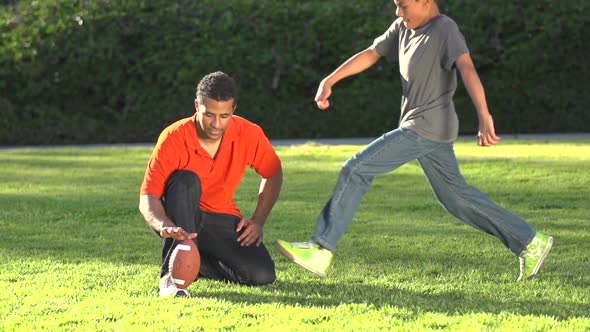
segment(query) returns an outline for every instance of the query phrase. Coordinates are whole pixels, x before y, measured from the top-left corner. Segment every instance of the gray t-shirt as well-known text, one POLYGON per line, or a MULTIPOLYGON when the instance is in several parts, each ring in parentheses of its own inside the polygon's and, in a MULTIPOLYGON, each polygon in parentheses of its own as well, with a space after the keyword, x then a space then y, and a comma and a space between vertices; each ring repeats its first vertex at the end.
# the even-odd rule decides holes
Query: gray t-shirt
POLYGON ((453 142, 457 137, 459 124, 452 99, 457 86, 456 70, 454 66, 455 60, 461 55, 469 52, 464 38, 455 22, 447 16, 441 15, 432 19, 424 25, 415 30, 408 29, 401 18, 396 19, 387 31, 375 40, 373 44, 379 54, 386 57, 391 62, 398 63, 402 85, 400 127, 411 129, 420 135, 428 139, 441 142, 453 142))

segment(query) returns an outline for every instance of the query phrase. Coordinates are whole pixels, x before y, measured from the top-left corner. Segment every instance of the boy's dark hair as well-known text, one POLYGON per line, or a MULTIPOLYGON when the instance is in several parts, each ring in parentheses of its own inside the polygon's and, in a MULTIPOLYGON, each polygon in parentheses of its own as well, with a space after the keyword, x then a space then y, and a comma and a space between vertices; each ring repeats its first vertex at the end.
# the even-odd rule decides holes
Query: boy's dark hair
POLYGON ((204 103, 207 98, 211 98, 217 101, 227 101, 233 98, 235 104, 237 103, 238 91, 235 81, 228 75, 220 71, 218 71, 205 75, 200 81, 197 86, 196 97, 199 103, 204 103))

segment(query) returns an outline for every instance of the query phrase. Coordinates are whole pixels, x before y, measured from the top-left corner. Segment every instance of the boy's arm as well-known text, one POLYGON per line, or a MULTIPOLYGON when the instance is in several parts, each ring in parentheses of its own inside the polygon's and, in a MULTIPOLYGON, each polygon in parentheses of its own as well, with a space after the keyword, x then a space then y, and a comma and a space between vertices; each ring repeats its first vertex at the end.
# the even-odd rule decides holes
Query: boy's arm
POLYGON ((458 69, 460 71, 463 82, 468 92, 477 111, 479 122, 478 145, 483 146, 492 146, 498 143, 501 138, 495 134, 493 119, 488 109, 485 96, 485 92, 469 53, 465 53, 457 58, 455 65, 458 69))
POLYGON ((377 51, 374 46, 372 46, 354 55, 346 61, 333 72, 321 81, 315 97, 315 101, 320 109, 327 109, 330 105, 328 99, 331 94, 331 87, 343 78, 357 74, 367 69, 373 65, 379 60, 381 56, 377 51))

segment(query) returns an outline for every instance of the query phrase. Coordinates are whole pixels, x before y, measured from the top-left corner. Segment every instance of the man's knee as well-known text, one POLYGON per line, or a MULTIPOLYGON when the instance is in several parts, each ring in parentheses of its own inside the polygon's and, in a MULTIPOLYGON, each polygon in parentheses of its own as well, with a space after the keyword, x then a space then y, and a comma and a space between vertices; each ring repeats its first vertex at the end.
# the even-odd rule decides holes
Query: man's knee
POLYGON ((247 280, 243 280, 244 284, 252 286, 259 286, 271 284, 276 280, 276 275, 274 262, 271 261, 266 264, 261 264, 257 266, 251 266, 247 280))
POLYGON ((195 173, 191 171, 187 170, 179 170, 172 173, 169 177, 166 183, 166 187, 164 195, 165 199, 172 197, 182 197, 189 196, 192 198, 196 198, 200 197, 201 193, 201 182, 199 176, 195 173))
POLYGON ((177 170, 170 175, 167 181, 167 187, 175 185, 185 185, 189 187, 196 187, 200 188, 201 182, 199 176, 195 173, 189 170, 177 170))
POLYGON ((162 203, 167 215, 176 226, 182 227, 185 231, 192 232, 196 232, 200 217, 199 204, 201 196, 201 185, 198 175, 190 171, 181 170, 173 172, 167 181, 165 193, 162 198, 162 203))

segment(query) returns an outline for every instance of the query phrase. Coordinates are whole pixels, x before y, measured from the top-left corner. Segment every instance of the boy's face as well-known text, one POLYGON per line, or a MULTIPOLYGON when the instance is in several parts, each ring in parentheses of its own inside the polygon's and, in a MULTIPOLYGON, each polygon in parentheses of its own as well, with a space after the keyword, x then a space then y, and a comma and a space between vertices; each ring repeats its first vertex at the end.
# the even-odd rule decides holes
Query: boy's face
POLYGON ((234 98, 227 101, 218 101, 207 97, 203 104, 199 104, 198 100, 195 98, 195 106, 197 113, 197 130, 199 138, 210 141, 216 141, 221 139, 230 122, 235 109, 234 98))
POLYGON ((430 14, 428 3, 434 0, 394 0, 396 7, 396 14, 398 17, 402 17, 407 28, 411 29, 415 29, 421 26, 426 23, 429 19, 429 12, 430 14))

